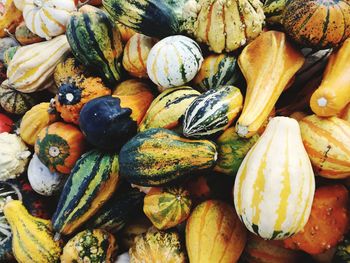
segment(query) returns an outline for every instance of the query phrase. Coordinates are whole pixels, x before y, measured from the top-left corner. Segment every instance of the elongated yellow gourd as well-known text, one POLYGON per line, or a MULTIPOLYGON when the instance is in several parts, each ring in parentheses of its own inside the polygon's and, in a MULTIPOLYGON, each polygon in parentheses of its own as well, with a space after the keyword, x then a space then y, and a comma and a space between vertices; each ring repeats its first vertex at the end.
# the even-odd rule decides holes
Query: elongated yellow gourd
POLYGON ((328 62, 323 78, 321 85, 319 87, 313 94, 310 101, 310 105, 313 112, 319 116, 325 117, 330 116, 334 116, 340 112, 350 101, 350 39, 347 39, 339 50, 331 55, 328 62))
POLYGON ((247 92, 242 113, 236 125, 236 130, 239 136, 248 138, 254 135, 263 124, 272 110, 280 95, 296 72, 301 68, 305 60, 302 54, 291 46, 288 42, 284 33, 275 31, 269 31, 263 33, 244 49, 239 57, 239 65, 247 81, 247 92))

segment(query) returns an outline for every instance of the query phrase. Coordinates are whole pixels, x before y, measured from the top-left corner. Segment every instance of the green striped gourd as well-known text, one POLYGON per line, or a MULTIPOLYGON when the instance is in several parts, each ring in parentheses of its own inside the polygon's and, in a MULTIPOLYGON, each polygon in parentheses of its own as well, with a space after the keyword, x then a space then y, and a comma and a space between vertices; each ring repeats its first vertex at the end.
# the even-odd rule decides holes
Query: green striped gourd
POLYGON ((265 131, 258 141, 245 157, 240 167, 235 180, 234 189, 234 202, 237 213, 241 220, 249 230, 265 239, 284 239, 302 230, 308 220, 311 210, 315 187, 315 180, 310 160, 304 147, 302 142, 299 125, 296 120, 285 117, 276 117, 271 119, 265 131))
POLYGON ((183 123, 183 133, 186 137, 197 138, 205 137, 216 134, 228 128, 232 123, 242 108, 243 102, 243 97, 239 89, 233 86, 223 86, 214 90, 210 90, 196 98, 187 109, 185 115, 183 123))
POLYGON ((52 76, 56 67, 64 58, 70 50, 66 35, 56 37, 52 40, 25 46, 19 48, 10 62, 7 71, 8 80, 10 85, 17 90, 25 93, 29 93, 48 88, 53 84, 52 76))
POLYGON ((123 146, 120 152, 119 158, 120 174, 131 183, 142 186, 156 186, 168 184, 194 172, 202 171, 212 168, 215 164, 217 157, 217 153, 215 144, 206 140, 189 140, 181 137, 173 131, 159 128, 160 129, 151 129, 140 133, 123 146))
POLYGON ((172 129, 177 127, 179 123, 179 120, 185 112, 187 108, 200 94, 199 92, 187 86, 181 87, 168 89, 161 93, 152 103, 139 126, 139 131, 144 131, 151 128, 161 128, 172 129))
POLYGON ((79 227, 95 214, 100 207, 109 199, 115 190, 119 180, 118 171, 118 156, 115 154, 102 153, 93 149, 92 151, 86 153, 78 160, 71 173, 62 191, 58 205, 52 219, 53 225, 53 229, 57 232, 64 234, 71 234, 79 227))
POLYGON ((69 44, 75 57, 84 65, 95 69, 109 86, 113 86, 121 79, 121 64, 119 59, 123 51, 120 33, 117 27, 111 22, 106 14, 101 10, 95 9, 91 11, 83 13, 74 13, 71 17, 67 25, 67 31, 66 33, 69 44))

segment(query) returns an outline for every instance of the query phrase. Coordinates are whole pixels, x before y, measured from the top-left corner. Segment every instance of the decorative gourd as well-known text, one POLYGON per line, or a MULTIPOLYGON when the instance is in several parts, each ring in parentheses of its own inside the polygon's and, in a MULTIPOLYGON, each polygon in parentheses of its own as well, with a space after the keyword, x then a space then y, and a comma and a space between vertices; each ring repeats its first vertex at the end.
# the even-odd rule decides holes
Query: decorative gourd
POLYGON ((21 24, 16 27, 15 36, 18 42, 22 45, 27 45, 41 42, 45 39, 43 39, 37 35, 31 32, 26 25, 25 22, 22 22, 21 24))
POLYGON ((40 161, 36 154, 34 154, 33 157, 29 163, 28 169, 27 171, 28 179, 33 190, 39 194, 46 196, 51 196, 59 192, 62 188, 66 178, 66 176, 55 172, 50 172, 48 168, 40 161))
POLYGON ((239 220, 233 208, 229 205, 221 201, 209 200, 198 205, 194 210, 188 220, 186 226, 186 245, 190 263, 206 263, 217 262, 228 263, 237 262, 244 248, 246 241, 246 230, 239 220))
POLYGON ((90 101, 83 107, 80 113, 79 126, 89 142, 97 148, 106 149, 120 149, 122 145, 136 134, 137 130, 137 123, 131 118, 132 110, 129 108, 125 108, 121 107, 120 99, 110 96, 105 96, 103 97, 97 98, 90 101))
POLYGON ((13 39, 9 37, 3 37, 5 38, 0 38, 0 61, 4 61, 4 55, 5 51, 11 47, 19 46, 19 44, 13 39))
POLYGON ((12 130, 14 123, 9 117, 2 113, 0 113, 0 134, 5 132, 10 133, 12 130))
POLYGON ((67 235, 72 233, 93 216, 102 205, 111 197, 115 190, 119 180, 118 169, 118 156, 115 154, 102 153, 93 149, 92 151, 85 153, 77 162, 72 171, 70 176, 65 184, 60 196, 60 199, 55 212, 52 218, 53 227, 56 232, 67 235))
MULTIPOLYGON (((321 84, 313 94, 310 101, 310 105, 313 112, 322 117, 330 116, 334 116, 337 114, 350 103, 350 39, 346 40, 341 48, 330 56, 321 84)), ((350 6, 348 11, 350 12, 350 6)), ((349 23, 349 29, 350 27, 350 21, 349 23)), ((350 13, 349 17, 350 20, 350 13)))
MULTIPOLYGON (((3 57, 4 66, 7 68, 9 65, 15 54, 20 47, 18 46, 14 46, 9 48, 4 52, 3 57)), ((5 79, 7 78, 6 73, 7 69, 5 69, 5 79)))
POLYGON ((112 23, 106 14, 101 10, 94 8, 96 10, 83 13, 78 12, 73 14, 67 25, 67 30, 66 34, 74 56, 84 65, 88 67, 92 67, 99 73, 101 78, 110 86, 114 86, 121 78, 121 67, 119 59, 123 51, 120 33, 117 28, 112 23))
POLYGON ((14 233, 12 243, 12 250, 17 261, 21 263, 34 262, 47 263, 58 262, 61 252, 61 248, 59 242, 54 240, 52 230, 51 221, 35 217, 29 214, 25 207, 23 205, 21 201, 16 200, 12 200, 5 205, 4 210, 5 217, 10 224, 12 232, 14 233))
POLYGON ((6 66, 4 62, 0 61, 0 83, 1 83, 6 80, 7 76, 6 71, 6 66))
POLYGON ((67 23, 70 17, 75 10, 76 12, 76 6, 74 0, 56 1, 58 0, 25 0, 23 11, 23 16, 27 26, 30 31, 47 40, 51 39, 51 38, 65 33, 67 23))
POLYGON ((174 231, 166 231, 168 232, 157 230, 152 227, 146 233, 136 236, 134 245, 130 248, 129 252, 130 258, 130 263, 135 263, 139 262, 148 263, 161 262, 174 263, 186 263, 186 258, 183 244, 182 244, 178 233, 174 231))
POLYGON ((199 92, 187 86, 181 87, 168 89, 163 92, 153 101, 140 124, 139 129, 140 132, 153 128, 161 128, 172 129, 176 128, 179 124, 179 120, 185 112, 188 107, 200 94, 199 92))
POLYGON ((22 12, 16 8, 15 3, 14 5, 14 0, 5 0, 7 1, 2 1, 1 5, 3 5, 3 12, 0 13, 0 38, 3 38, 7 36, 7 32, 4 30, 7 30, 12 33, 13 33, 18 25, 23 21, 22 12))
POLYGON ((13 0, 15 7, 22 12, 24 7, 25 1, 26 0, 13 0))
POLYGON ((28 158, 31 154, 30 152, 19 136, 5 132, 0 134, 0 180, 4 181, 15 178, 25 171, 28 162, 28 158))
POLYGON ((285 31, 296 41, 302 45, 322 49, 329 47, 334 47, 339 45, 350 36, 350 7, 347 0, 331 0, 327 1, 319 0, 293 0, 286 7, 283 16, 283 23, 285 31))
POLYGON ((284 33, 275 31, 268 31, 263 33, 246 47, 242 52, 239 58, 238 62, 243 74, 247 81, 248 86, 242 113, 236 124, 236 131, 240 137, 248 138, 255 134, 263 124, 272 110, 279 97, 293 76, 304 63, 304 58, 301 53, 292 47, 287 40, 284 33), (266 78, 267 74, 271 77, 266 78), (259 53, 259 59, 256 58, 259 53))
POLYGON ((327 178, 336 179, 347 178, 350 174, 350 123, 337 117, 325 118, 320 118, 315 115, 311 115, 303 119, 299 122, 303 141, 305 148, 308 153, 315 170, 316 174, 320 175, 327 178))
POLYGON ((118 22, 116 22, 116 25, 120 32, 122 41, 123 43, 127 43, 130 38, 135 34, 137 33, 132 29, 126 26, 125 25, 118 22))
POLYGON ((148 78, 147 71, 147 60, 149 53, 151 49, 155 44, 156 40, 150 37, 137 33, 130 38, 127 43, 124 49, 123 60, 122 62, 125 70, 132 76, 140 78, 148 78))
POLYGON ((26 93, 30 93, 50 87, 52 83, 51 77, 57 65, 70 50, 66 36, 62 35, 51 40, 26 46, 19 48, 10 63, 7 72, 9 83, 11 85, 17 90, 26 93))
POLYGON ((103 230, 99 229, 94 229, 92 230, 88 229, 79 233, 69 240, 67 244, 64 246, 62 255, 61 255, 60 259, 62 263, 70 263, 74 262, 79 263, 89 262, 94 263, 98 263, 102 262, 109 263, 113 262, 112 259, 117 250, 117 246, 116 241, 113 235, 103 230))
POLYGON ((258 135, 254 135, 254 136, 248 139, 240 138, 235 131, 235 127, 231 127, 224 132, 217 140, 218 158, 216 166, 214 167, 214 171, 222 173, 230 176, 235 177, 242 162, 244 158, 248 152, 254 145, 257 141, 259 137, 258 135))
POLYGON ((227 129, 232 123, 241 110, 243 102, 243 97, 239 89, 233 86, 223 86, 214 90, 210 90, 196 98, 187 109, 184 116, 183 127, 183 132, 184 136, 192 138, 199 138, 206 137, 217 134, 227 129))
POLYGON ((342 111, 340 115, 341 119, 345 120, 349 122, 350 122, 350 102, 342 111))
POLYGON ((147 194, 144 199, 143 211, 157 229, 168 229, 174 227, 178 225, 187 219, 190 214, 192 202, 190 198, 190 193, 186 190, 181 187, 157 188, 153 187, 147 194))
POLYGON ((43 102, 35 106, 30 110, 26 112, 22 119, 20 126, 20 135, 23 141, 32 146, 34 146, 36 140, 38 135, 42 129, 55 122, 58 120, 58 116, 54 109, 50 105, 50 103, 43 102))
POLYGON ((120 152, 119 160, 120 170, 120 174, 131 183, 142 186, 155 186, 164 185, 170 183, 196 171, 201 171, 212 168, 215 164, 217 157, 217 153, 215 144, 206 140, 191 140, 185 139, 176 134, 175 132, 160 128, 158 129, 152 129, 139 133, 124 145, 120 152))
POLYGON ((215 55, 211 55, 205 58, 201 67, 198 73, 192 82, 196 89, 204 92, 211 89, 216 89, 223 85, 232 85, 236 82, 240 75, 239 69, 238 69, 235 56, 224 54, 215 55))
POLYGON ((84 137, 78 128, 72 125, 61 122, 56 122, 52 124, 41 130, 37 137, 35 145, 35 152, 42 163, 47 166, 50 170, 52 172, 56 171, 63 174, 69 174, 75 163, 84 151, 85 146, 84 137))
POLYGON ((276 117, 271 119, 265 131, 254 146, 248 153, 244 159, 240 167, 235 180, 234 189, 234 201, 237 214, 244 223, 250 232, 254 233, 265 239, 284 239, 302 230, 306 223, 309 217, 315 188, 315 181, 311 163, 303 145, 300 133, 300 129, 297 121, 287 117, 276 117))
POLYGON ((266 17, 266 22, 269 24, 279 24, 279 25, 283 23, 283 11, 284 13, 286 6, 293 0, 266 0, 263 7, 264 13, 266 17))
POLYGON ((350 238, 348 233, 343 240, 337 246, 335 254, 332 262, 336 263, 340 263, 349 262, 350 260, 350 238))
POLYGON ((147 230, 153 225, 143 213, 135 217, 134 217, 129 221, 128 221, 126 226, 119 232, 120 234, 120 243, 119 243, 122 247, 123 249, 128 250, 135 244, 135 237, 142 234, 147 232, 147 230))
POLYGON ((147 63, 147 72, 149 77, 157 86, 161 86, 163 88, 168 88, 181 86, 191 81, 196 75, 200 69, 203 61, 202 52, 198 44, 193 40, 184 36, 178 35, 176 36, 171 36, 163 39, 153 46, 148 56, 147 63))

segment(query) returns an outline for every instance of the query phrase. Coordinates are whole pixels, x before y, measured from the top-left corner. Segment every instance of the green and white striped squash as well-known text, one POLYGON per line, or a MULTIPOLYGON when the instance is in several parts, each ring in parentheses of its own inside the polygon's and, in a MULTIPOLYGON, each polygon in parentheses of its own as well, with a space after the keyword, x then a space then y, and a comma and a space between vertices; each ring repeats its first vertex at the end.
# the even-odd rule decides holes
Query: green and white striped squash
POLYGON ((196 75, 200 69, 203 61, 202 53, 198 44, 193 40, 184 36, 179 35, 175 36, 171 36, 161 40, 152 48, 148 56, 147 63, 147 72, 150 79, 158 86, 164 88, 168 88, 181 86, 191 81, 196 75))
POLYGON ((242 108, 243 102, 243 97, 239 89, 233 86, 223 86, 214 90, 210 90, 203 94, 197 97, 187 109, 184 117, 183 128, 183 133, 186 137, 199 138, 214 135, 228 128, 232 123, 242 108))
POLYGON ((234 202, 237 214, 248 229, 248 230, 265 239, 284 239, 302 230, 308 220, 311 210, 315 188, 315 179, 310 160, 302 142, 299 125, 296 120, 285 117, 276 117, 271 119, 265 131, 258 141, 245 157, 240 167, 235 180, 234 189, 234 202))

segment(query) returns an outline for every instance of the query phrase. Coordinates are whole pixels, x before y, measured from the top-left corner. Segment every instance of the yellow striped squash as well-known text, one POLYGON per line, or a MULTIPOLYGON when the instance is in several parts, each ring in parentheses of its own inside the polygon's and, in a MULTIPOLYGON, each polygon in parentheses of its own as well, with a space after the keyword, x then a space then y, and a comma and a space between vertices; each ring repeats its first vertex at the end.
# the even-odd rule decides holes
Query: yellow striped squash
POLYGON ((56 67, 63 59, 66 54, 71 50, 67 40, 66 36, 62 35, 51 40, 22 47, 18 49, 10 63, 7 70, 8 81, 11 86, 17 90, 24 93, 30 93, 50 87, 52 83, 52 76, 56 67))
POLYGON ((232 206, 221 201, 209 200, 202 203, 195 208, 188 220, 186 226, 186 245, 190 263, 232 263, 237 262, 245 246, 246 240, 246 230, 239 220, 232 206))
POLYGON ((275 117, 269 123, 265 131, 258 141, 245 157, 240 167, 235 180, 234 189, 234 201, 237 212, 241 220, 249 230, 265 239, 284 239, 302 230, 308 220, 311 210, 315 187, 315 180, 310 160, 303 145, 299 126, 296 120, 286 117, 275 117))
POLYGON ((300 125, 303 142, 317 174, 327 178, 338 179, 350 176, 350 123, 337 117, 323 118, 317 117, 315 114, 302 119, 299 123, 300 125))

